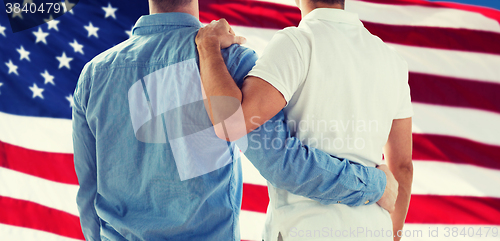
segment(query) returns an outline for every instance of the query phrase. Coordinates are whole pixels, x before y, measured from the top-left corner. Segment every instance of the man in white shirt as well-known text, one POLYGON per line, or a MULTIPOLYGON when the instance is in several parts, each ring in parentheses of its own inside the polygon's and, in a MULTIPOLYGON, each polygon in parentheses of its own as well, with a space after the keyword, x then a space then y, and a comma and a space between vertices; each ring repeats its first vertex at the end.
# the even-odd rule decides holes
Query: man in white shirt
POLYGON ((224 71, 226 66, 215 55, 220 47, 220 43, 226 41, 240 42, 229 27, 225 21, 213 23, 199 32, 197 42, 200 55, 200 69, 204 90, 209 97, 218 96, 228 97, 223 105, 209 100, 207 108, 220 137, 233 140, 243 135, 240 128, 244 123, 246 132, 256 129, 284 108, 292 133, 306 144, 341 158, 345 158, 367 166, 376 166, 382 163, 382 155, 399 184, 399 192, 394 210, 390 214, 383 208, 368 201, 365 206, 351 207, 344 205, 323 205, 316 201, 295 195, 269 185, 270 202, 263 240, 399 240, 409 204, 413 171, 411 157, 412 144, 411 129, 411 118, 413 114, 408 83, 408 71, 406 63, 396 52, 366 30, 356 14, 344 11, 344 0, 296 0, 303 17, 299 27, 287 28, 278 32, 270 42, 263 54, 247 77, 241 91, 224 71), (244 121, 232 118, 235 108, 227 110, 227 101, 231 99, 242 104, 237 111, 243 111, 244 121))

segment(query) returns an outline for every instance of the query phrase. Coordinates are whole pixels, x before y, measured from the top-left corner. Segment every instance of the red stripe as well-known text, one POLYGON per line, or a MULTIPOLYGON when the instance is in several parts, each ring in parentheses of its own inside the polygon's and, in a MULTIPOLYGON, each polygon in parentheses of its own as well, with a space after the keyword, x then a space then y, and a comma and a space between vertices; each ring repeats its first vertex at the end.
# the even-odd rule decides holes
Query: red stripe
POLYGON ((281 29, 290 26, 297 26, 301 18, 299 9, 296 7, 279 4, 268 2, 248 0, 234 0, 226 1, 209 0, 205 1, 199 1, 200 11, 200 22, 208 22, 222 18, 226 18, 230 24, 240 25, 253 27, 266 28, 281 29))
POLYGON ((413 160, 423 160, 440 161, 461 164, 467 164, 500 170, 500 146, 489 145, 461 138, 455 137, 426 134, 417 134, 413 133, 413 160))
POLYGON ((480 197, 468 197, 446 196, 420 195, 412 195, 406 223, 437 224, 473 225, 500 225, 500 199, 496 198, 480 197))
MULTIPOLYGON (((480 197, 439 196, 425 195, 412 195, 412 197, 406 223, 439 224, 455 224, 484 225, 500 225, 500 199, 496 198, 480 197)), ((267 194, 267 187, 258 185, 247 184, 243 184, 243 199, 242 210, 264 213, 266 212, 269 200, 267 194)))
POLYGON ((471 108, 500 113, 500 84, 476 81, 433 75, 417 73, 410 73, 409 78, 409 82, 411 89, 412 102, 417 102, 421 103, 442 105, 447 106, 471 108))
MULTIPOLYGON (((364 22, 364 24, 369 31, 383 40, 387 42, 413 46, 485 53, 494 54, 500 54, 500 45, 496 43, 500 42, 500 34, 491 32, 463 29, 432 27, 408 26, 389 25, 370 22, 364 22)), ((291 26, 297 26, 301 18, 300 11, 296 7, 266 2, 246 0, 233 0, 221 3, 213 0, 200 2, 200 21, 207 22, 224 17, 232 24, 252 27, 280 29, 291 26)))
POLYGON ((257 212, 266 213, 269 200, 268 192, 267 190, 267 186, 258 185, 243 183, 243 200, 241 209, 244 210, 257 212))
POLYGON ((3 167, 27 174, 62 183, 78 185, 72 154, 52 153, 32 150, 16 146, 0 141, 0 166, 3 167))
POLYGON ((412 5, 429 7, 446 8, 450 8, 479 13, 489 18, 496 20, 500 22, 500 11, 495 9, 481 6, 477 6, 458 3, 448 2, 433 2, 422 0, 362 0, 360 1, 375 3, 383 4, 402 5, 412 5))
POLYGON ((466 51, 493 54, 500 54, 500 34, 491 32, 475 30, 434 27, 411 26, 395 25, 390 25, 363 21, 364 26, 373 34, 381 38, 384 42, 404 45, 461 51, 466 51))
POLYGON ((83 240, 84 238, 81 229, 80 222, 78 217, 59 210, 54 209, 31 202, 22 200, 14 199, 8 197, 0 196, 0 223, 44 231, 71 238, 83 240))

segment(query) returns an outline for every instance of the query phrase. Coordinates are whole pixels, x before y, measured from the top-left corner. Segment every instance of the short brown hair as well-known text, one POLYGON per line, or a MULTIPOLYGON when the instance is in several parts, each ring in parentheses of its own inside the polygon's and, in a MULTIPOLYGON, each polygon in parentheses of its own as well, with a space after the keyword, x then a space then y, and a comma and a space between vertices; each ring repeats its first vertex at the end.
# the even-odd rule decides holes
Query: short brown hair
POLYGON ((165 12, 169 12, 175 10, 176 8, 184 6, 192 2, 192 0, 150 0, 154 3, 165 12))
POLYGON ((341 4, 343 7, 345 3, 345 0, 312 0, 312 2, 320 2, 330 4, 341 4))

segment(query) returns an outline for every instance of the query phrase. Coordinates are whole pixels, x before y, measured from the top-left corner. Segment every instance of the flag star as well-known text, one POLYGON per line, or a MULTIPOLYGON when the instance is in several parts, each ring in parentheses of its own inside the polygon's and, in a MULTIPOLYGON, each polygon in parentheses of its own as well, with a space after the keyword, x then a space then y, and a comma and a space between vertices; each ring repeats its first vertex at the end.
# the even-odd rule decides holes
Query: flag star
POLYGON ((18 17, 22 19, 23 19, 22 12, 23 11, 19 11, 17 12, 13 11, 12 14, 12 19, 16 18, 14 17, 18 17))
POLYGON ((69 64, 73 59, 74 58, 70 58, 66 56, 65 51, 64 53, 63 51, 62 56, 58 57, 56 57, 60 64, 59 65, 59 69, 63 68, 61 67, 65 67, 69 69, 70 69, 70 64, 69 64))
POLYGON ((69 12, 72 14, 74 14, 72 10, 72 8, 73 8, 75 4, 70 2, 67 0, 66 1, 62 1, 61 4, 63 7, 64 12, 68 12, 68 8, 69 10, 70 8, 69 12))
POLYGON ((46 37, 50 34, 46 32, 43 32, 42 30, 40 26, 37 32, 33 31, 33 33, 36 37, 36 39, 35 43, 42 42, 45 44, 47 44, 46 37))
POLYGON ((6 36, 5 32, 6 28, 4 26, 0 25, 0 34, 2 34, 5 38, 6 36))
MULTIPOLYGON (((0 82, 0 87, 3 86, 3 83, 0 82)), ((0 93, 1 95, 1 90, 0 93)))
POLYGON ((111 16, 111 18, 112 16, 115 20, 116 18, 115 12, 119 9, 117 8, 113 8, 109 2, 107 7, 102 7, 102 8, 105 12, 105 18, 107 18, 111 16))
POLYGON ((60 22, 59 20, 55 20, 51 14, 49 18, 50 19, 44 19, 44 20, 48 25, 48 30, 52 29, 56 29, 54 30, 59 31, 58 28, 57 24, 61 23, 60 22))
POLYGON ((88 26, 84 26, 84 27, 88 32, 88 37, 92 36, 96 36, 94 37, 98 38, 97 30, 98 32, 99 28, 93 26, 93 25, 90 21, 88 26))
POLYGON ((83 48, 84 46, 79 44, 76 40, 75 38, 74 41, 75 42, 69 43, 74 50, 75 53, 78 52, 82 54, 83 55, 84 55, 83 48))
POLYGON ((66 97, 66 101, 67 99, 70 103, 70 105, 71 109, 74 105, 73 95, 71 93, 70 95, 66 97))
POLYGON ((42 92, 45 90, 42 88, 38 88, 38 87, 35 82, 34 85, 31 87, 28 88, 33 92, 33 97, 31 98, 40 97, 42 99, 44 98, 42 92))
POLYGON ((8 60, 10 61, 5 63, 9 69, 8 74, 15 73, 17 75, 19 75, 17 71, 18 67, 19 66, 14 65, 11 60, 8 60))
POLYGON ((45 80, 44 84, 52 83, 50 84, 55 85, 54 80, 53 82, 54 76, 50 75, 46 69, 44 73, 41 73, 42 76, 45 80))
POLYGON ((29 54, 30 56, 30 52, 25 50, 23 46, 22 46, 18 49, 16 49, 17 51, 20 55, 20 60, 27 59, 29 61, 30 61, 29 54))
POLYGON ((134 26, 131 26, 133 27, 129 30, 126 30, 125 33, 130 37, 128 38, 132 37, 132 34, 134 26))

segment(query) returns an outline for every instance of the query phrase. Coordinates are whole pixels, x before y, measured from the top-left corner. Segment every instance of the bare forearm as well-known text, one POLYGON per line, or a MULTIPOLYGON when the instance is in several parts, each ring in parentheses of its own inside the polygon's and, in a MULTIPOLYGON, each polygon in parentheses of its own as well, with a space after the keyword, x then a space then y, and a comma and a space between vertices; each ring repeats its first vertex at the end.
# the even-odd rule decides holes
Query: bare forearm
MULTIPOLYGON (((395 211, 391 215, 391 216, 393 222, 394 240, 397 241, 401 239, 398 236, 398 230, 403 230, 404 223, 406 218, 410 201, 412 180, 413 178, 413 167, 411 163, 404 166, 389 166, 389 168, 393 173, 395 177, 399 184, 398 195, 395 206, 395 211)), ((399 235, 401 235, 402 231, 400 231, 399 235)))
POLYGON ((242 93, 232 78, 228 71, 220 51, 220 46, 215 44, 210 43, 210 41, 205 41, 198 45, 198 49, 200 62, 200 72, 202 83, 202 87, 204 90, 208 101, 207 110, 214 125, 230 116, 234 110, 229 110, 240 105, 242 98, 242 93), (234 107, 228 109, 228 105, 234 107))

